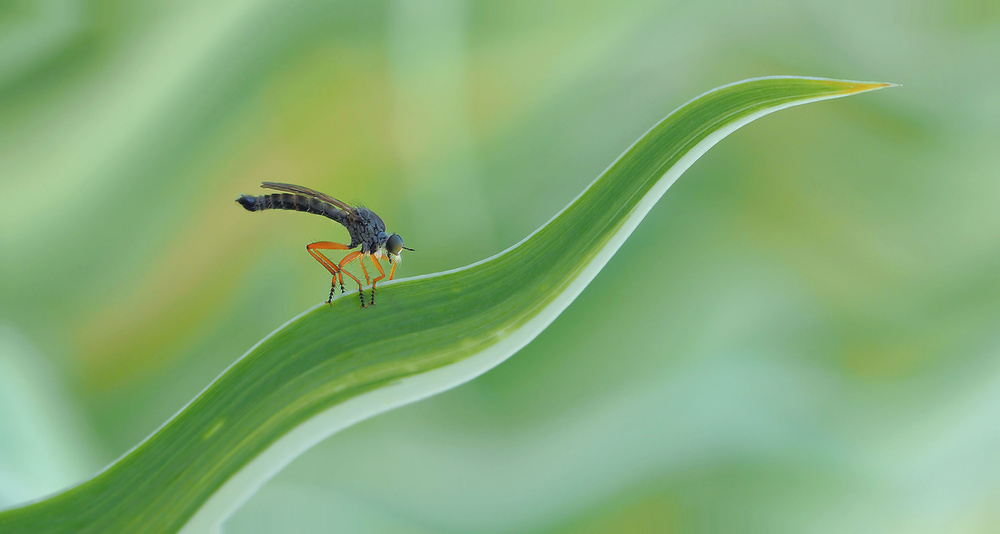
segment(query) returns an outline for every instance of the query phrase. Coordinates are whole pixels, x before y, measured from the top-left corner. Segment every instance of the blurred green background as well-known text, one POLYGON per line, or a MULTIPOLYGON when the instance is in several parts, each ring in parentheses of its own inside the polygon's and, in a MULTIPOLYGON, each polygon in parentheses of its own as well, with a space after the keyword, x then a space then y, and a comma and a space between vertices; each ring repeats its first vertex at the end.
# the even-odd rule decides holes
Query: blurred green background
POLYGON ((45 0, 0 2, 0 157, 3 293, 0 321, 0 508, 41 496, 86 478, 146 437, 262 336, 327 295, 329 276, 303 249, 312 240, 344 240, 347 232, 322 218, 291 213, 248 214, 232 201, 264 180, 300 183, 373 208, 415 248, 398 274, 405 277, 458 267, 494 254, 523 238, 571 200, 642 133, 672 109, 707 89, 751 76, 799 74, 902 83, 902 88, 785 111, 744 128, 712 150, 673 187, 583 295, 539 338, 497 369, 455 390, 364 422, 318 445, 274 478, 225 524, 230 532, 921 532, 995 532, 1000 530, 1000 86, 1000 4, 996 0, 882 1, 766 0, 762 2, 596 1, 212 1, 149 2, 45 0))

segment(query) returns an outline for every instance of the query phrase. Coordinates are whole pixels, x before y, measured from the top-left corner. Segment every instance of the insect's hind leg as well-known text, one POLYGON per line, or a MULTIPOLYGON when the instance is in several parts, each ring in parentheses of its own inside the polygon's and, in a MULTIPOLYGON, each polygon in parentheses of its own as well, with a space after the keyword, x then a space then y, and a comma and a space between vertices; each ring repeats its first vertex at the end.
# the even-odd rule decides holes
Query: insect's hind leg
POLYGON ((316 242, 306 246, 307 252, 319 262, 330 272, 333 277, 331 288, 327 303, 331 303, 338 278, 339 278, 342 292, 344 292, 341 270, 334 262, 322 254, 319 250, 350 250, 348 246, 343 244, 330 242, 316 242))

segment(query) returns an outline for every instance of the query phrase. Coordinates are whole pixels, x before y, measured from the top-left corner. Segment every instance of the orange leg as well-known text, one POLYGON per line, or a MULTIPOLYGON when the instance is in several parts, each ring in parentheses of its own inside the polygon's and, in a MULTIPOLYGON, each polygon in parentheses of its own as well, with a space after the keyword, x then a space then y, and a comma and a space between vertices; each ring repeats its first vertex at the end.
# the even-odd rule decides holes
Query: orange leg
MULTIPOLYGON (((372 283, 371 282, 370 278, 365 268, 363 260, 365 255, 363 255, 363 257, 359 259, 359 264, 366 279, 366 284, 372 283)), ((370 257, 372 256, 367 256, 370 257)))
POLYGON ((379 272, 380 276, 376 277, 372 282, 372 291, 370 304, 375 306, 375 291, 376 283, 381 280, 386 276, 380 263, 377 257, 370 255, 366 257, 368 257, 379 272))
POLYGON ((397 264, 396 262, 393 262, 391 268, 390 273, 388 278, 391 282, 393 279, 397 264))
POLYGON ((358 259, 363 256, 363 253, 359 251, 355 251, 346 255, 340 262, 337 267, 339 268, 340 272, 346 274, 357 282, 359 286, 359 294, 361 302, 361 307, 365 307, 365 304, 363 294, 363 287, 359 279, 349 272, 344 269, 344 266, 358 259))
MULTIPOLYGON (((307 245, 307 252, 324 266, 333 276, 330 294, 327 303, 331 302, 336 285, 341 269, 331 260, 323 255, 319 250, 349 250, 348 246, 343 244, 330 242, 316 242, 311 244, 307 245)), ((340 275, 340 281, 342 292, 344 292, 342 279, 342 275, 340 275)))

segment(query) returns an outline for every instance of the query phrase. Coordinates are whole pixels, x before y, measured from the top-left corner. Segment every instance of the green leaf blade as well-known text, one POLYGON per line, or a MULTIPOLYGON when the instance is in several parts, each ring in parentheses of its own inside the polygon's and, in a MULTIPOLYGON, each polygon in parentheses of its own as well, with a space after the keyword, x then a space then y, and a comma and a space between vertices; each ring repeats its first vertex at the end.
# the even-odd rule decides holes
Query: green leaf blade
POLYGON ((92 479, 48 499, 0 513, 0 532, 147 532, 205 531, 214 529, 275 472, 318 441, 357 421, 458 385, 494 367, 533 339, 586 287, 671 184, 703 153, 732 131, 764 115, 794 105, 841 97, 891 85, 800 77, 772 77, 744 81, 711 90, 678 108, 646 133, 558 215, 514 247, 488 259, 461 269, 379 285, 377 308, 361 310, 355 292, 301 314, 257 344, 153 435, 92 479))

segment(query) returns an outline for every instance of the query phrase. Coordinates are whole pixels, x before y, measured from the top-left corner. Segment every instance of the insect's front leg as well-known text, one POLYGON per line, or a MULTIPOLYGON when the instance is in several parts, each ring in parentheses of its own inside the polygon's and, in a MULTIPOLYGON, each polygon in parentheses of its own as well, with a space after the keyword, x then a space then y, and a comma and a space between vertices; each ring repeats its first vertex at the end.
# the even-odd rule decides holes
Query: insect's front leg
POLYGON ((372 262, 379 272, 380 276, 376 277, 372 282, 372 292, 371 297, 370 304, 374 306, 375 304, 375 297, 376 285, 378 281, 382 280, 386 276, 384 271, 380 263, 378 258, 372 255, 367 256, 372 262))

